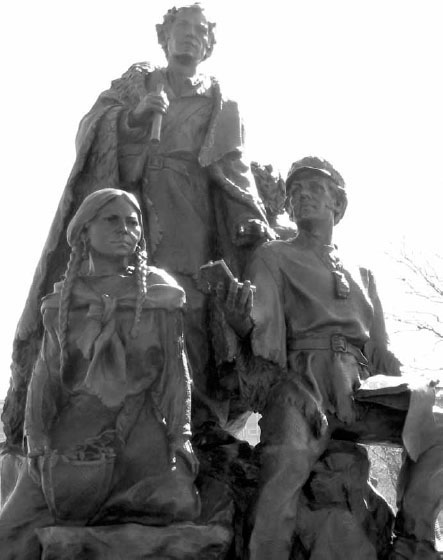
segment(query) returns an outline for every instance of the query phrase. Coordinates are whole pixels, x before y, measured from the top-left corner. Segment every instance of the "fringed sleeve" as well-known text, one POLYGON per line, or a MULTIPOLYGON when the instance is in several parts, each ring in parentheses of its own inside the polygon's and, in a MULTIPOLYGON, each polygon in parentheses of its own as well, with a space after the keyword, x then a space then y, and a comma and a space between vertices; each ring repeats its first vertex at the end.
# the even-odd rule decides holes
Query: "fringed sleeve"
POLYGON ((254 410, 260 412, 266 404, 266 399, 272 386, 287 373, 286 326, 284 314, 283 284, 278 265, 278 257, 272 248, 272 244, 266 244, 256 250, 245 276, 256 286, 252 316, 254 326, 249 340, 243 342, 243 349, 237 361, 237 367, 239 375, 240 389, 243 396, 254 410))
POLYGON ((287 337, 284 310, 284 304, 283 281, 278 263, 278 255, 273 249, 273 244, 271 243, 258 248, 253 257, 246 275, 256 287, 252 316, 254 326, 251 336, 251 347, 254 354, 279 365, 284 370, 287 366, 287 356, 286 345, 287 337))
POLYGON ((189 439, 191 435, 191 381, 188 361, 185 349, 183 326, 183 314, 181 310, 170 311, 156 310, 158 317, 158 325, 163 343, 164 364, 162 372, 153 386, 151 394, 156 407, 165 425, 167 433, 171 459, 173 459, 178 452, 185 456, 190 455, 186 458, 192 465, 195 460, 189 446, 189 439))

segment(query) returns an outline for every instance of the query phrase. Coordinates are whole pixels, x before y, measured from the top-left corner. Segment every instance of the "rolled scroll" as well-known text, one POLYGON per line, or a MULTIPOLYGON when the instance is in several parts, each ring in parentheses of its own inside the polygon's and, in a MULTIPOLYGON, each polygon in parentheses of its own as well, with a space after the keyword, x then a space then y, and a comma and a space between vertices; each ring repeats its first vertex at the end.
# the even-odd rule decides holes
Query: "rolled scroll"
MULTIPOLYGON (((161 135, 161 130, 163 115, 162 113, 156 113, 153 118, 150 139, 150 143, 155 145, 159 143, 161 135)), ((156 94, 159 95, 163 92, 163 83, 158 83, 156 89, 156 94)))

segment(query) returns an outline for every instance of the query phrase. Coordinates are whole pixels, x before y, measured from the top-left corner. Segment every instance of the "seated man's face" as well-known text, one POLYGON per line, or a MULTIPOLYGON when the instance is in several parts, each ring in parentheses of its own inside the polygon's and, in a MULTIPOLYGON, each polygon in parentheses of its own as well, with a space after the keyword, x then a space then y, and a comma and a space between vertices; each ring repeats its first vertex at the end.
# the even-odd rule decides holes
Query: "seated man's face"
POLYGON ((331 221, 333 225, 337 204, 336 188, 328 177, 320 173, 313 173, 309 171, 296 176, 291 183, 289 189, 289 204, 291 217, 299 226, 308 221, 331 221))

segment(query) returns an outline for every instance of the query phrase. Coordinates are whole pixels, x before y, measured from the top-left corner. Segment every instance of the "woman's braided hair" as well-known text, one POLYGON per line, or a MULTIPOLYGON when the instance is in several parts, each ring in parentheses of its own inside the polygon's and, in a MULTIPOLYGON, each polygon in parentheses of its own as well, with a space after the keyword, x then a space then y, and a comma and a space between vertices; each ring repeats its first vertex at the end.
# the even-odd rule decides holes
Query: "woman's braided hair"
POLYGON ((137 296, 134 321, 131 331, 131 337, 136 339, 138 335, 140 322, 143 305, 147 290, 147 278, 148 274, 147 255, 144 238, 142 238, 136 250, 135 256, 136 260, 135 265, 135 274, 137 286, 137 296))
POLYGON ((137 288, 137 294, 134 321, 131 331, 131 337, 136 338, 138 334, 143 305, 147 290, 147 281, 148 271, 146 245, 143 233, 142 215, 139 203, 133 194, 117 189, 107 188, 96 191, 85 198, 69 224, 67 232, 67 241, 71 248, 70 256, 65 273, 61 291, 59 309, 59 341, 61 350, 60 355, 60 372, 63 377, 68 357, 68 346, 69 308, 73 286, 82 268, 84 261, 89 258, 88 244, 85 234, 85 228, 96 216, 100 209, 117 197, 124 197, 137 211, 142 229, 142 234, 135 253, 134 272, 137 288))
POLYGON ((71 248, 70 258, 68 262, 64 277, 60 298, 59 309, 59 342, 61 351, 60 352, 60 373, 63 375, 68 358, 67 344, 68 326, 69 303, 73 285, 78 275, 83 261, 81 248, 79 244, 71 248))

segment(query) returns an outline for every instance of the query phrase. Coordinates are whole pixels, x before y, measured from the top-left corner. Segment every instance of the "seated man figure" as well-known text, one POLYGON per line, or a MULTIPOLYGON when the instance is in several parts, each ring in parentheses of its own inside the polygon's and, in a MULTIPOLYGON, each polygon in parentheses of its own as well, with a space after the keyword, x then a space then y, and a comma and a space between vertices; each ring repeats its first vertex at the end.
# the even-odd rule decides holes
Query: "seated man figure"
POLYGON ((438 557, 434 547, 434 526, 442 501, 443 438, 432 414, 433 390, 430 385, 422 391, 414 390, 401 378, 400 363, 389 350, 382 309, 372 273, 364 267, 343 265, 332 241, 333 228, 345 212, 347 201, 344 181, 330 163, 315 157, 307 157, 292 164, 287 181, 287 210, 299 229, 299 235, 291 240, 269 242, 258 248, 253 256, 245 284, 233 281, 225 297, 219 284, 218 297, 224 308, 228 322, 243 339, 244 354, 238 356, 241 389, 253 409, 261 413, 261 480, 250 547, 250 560, 283 560, 289 558, 292 535, 295 529, 299 495, 316 461, 326 449, 331 437, 369 443, 388 443, 404 446, 406 451, 398 492, 398 511, 391 559, 434 559, 438 557), (251 281, 257 287, 253 303, 251 281), (386 386, 381 391, 377 379, 386 386))

